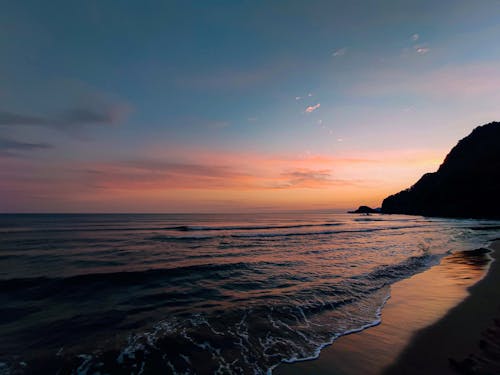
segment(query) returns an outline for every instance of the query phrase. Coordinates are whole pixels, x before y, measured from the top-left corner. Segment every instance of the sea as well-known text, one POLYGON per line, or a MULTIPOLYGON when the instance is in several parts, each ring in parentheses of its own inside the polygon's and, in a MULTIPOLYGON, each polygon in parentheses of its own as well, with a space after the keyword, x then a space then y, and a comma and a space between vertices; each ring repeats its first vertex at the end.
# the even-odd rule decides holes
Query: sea
POLYGON ((0 374, 270 374, 278 364, 316 358, 324 347, 339 337, 378 324, 384 304, 390 297, 391 284, 433 267, 449 254, 470 254, 476 258, 488 256, 483 249, 500 236, 500 221, 432 218, 400 215, 364 215, 323 212, 284 213, 234 214, 40 214, 0 215, 0 374))

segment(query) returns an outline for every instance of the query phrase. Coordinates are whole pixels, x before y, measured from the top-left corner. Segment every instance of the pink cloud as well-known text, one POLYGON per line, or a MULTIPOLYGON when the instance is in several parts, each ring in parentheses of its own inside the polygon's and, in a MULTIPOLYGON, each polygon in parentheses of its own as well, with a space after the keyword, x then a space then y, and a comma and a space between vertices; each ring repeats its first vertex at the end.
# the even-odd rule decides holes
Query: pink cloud
POLYGON ((185 150, 181 153, 148 155, 145 149, 142 157, 131 160, 91 162, 71 162, 63 161, 46 163, 42 160, 29 160, 0 157, 0 194, 4 198, 0 205, 3 211, 29 210, 34 211, 97 211, 150 211, 182 209, 182 201, 188 207, 214 209, 225 204, 252 205, 263 204, 275 207, 298 207, 328 202, 334 206, 346 202, 356 203, 364 197, 372 199, 404 187, 415 178, 418 173, 433 170, 440 160, 434 161, 434 156, 425 151, 386 152, 380 153, 366 152, 340 155, 315 154, 310 152, 282 155, 276 154, 223 152, 212 150, 185 150))
POLYGON ((308 106, 305 110, 306 113, 311 113, 318 109, 321 106, 320 103, 315 104, 317 105, 308 106))

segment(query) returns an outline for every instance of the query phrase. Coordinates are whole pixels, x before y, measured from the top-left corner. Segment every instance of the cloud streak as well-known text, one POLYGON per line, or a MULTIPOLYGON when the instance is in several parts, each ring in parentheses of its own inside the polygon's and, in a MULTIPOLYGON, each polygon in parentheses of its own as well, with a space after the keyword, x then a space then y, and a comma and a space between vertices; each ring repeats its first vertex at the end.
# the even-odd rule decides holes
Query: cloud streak
POLYGON ((342 48, 335 50, 332 54, 332 56, 336 57, 340 57, 345 55, 347 51, 347 48, 342 48))
POLYGON ((311 113, 315 111, 320 108, 321 104, 319 103, 316 104, 311 106, 306 107, 305 112, 307 113, 311 113))
POLYGON ((0 126, 30 125, 46 125, 46 119, 42 117, 21 114, 4 111, 0 111, 0 126))
MULTIPOLYGON (((250 206, 269 204, 274 207, 309 207, 314 204, 336 201, 356 203, 368 192, 379 191, 381 197, 387 193, 379 180, 371 180, 374 174, 382 176, 393 185, 403 186, 401 173, 406 173, 424 160, 422 170, 429 171, 428 155, 414 152, 387 154, 375 154, 367 153, 361 158, 304 153, 283 155, 254 153, 230 153, 196 150, 183 150, 186 154, 173 151, 169 156, 149 150, 150 154, 126 160, 69 162, 62 160, 47 163, 43 160, 4 157, 0 157, 0 195, 5 196, 11 210, 19 209, 44 211, 49 207, 66 211, 98 210, 113 211, 142 211, 146 208, 153 211, 185 210, 188 206, 198 208, 204 204, 213 209, 215 203, 224 208, 228 201, 243 202, 250 206)), ((3 148, 30 150, 42 149, 50 145, 10 142, 3 142, 3 148)), ((439 160, 432 165, 439 165, 439 160)), ((404 175, 404 182, 409 179, 404 175)))
POLYGON ((6 127, 29 126, 41 126, 55 128, 61 130, 65 130, 79 128, 87 126, 100 125, 109 125, 121 122, 128 114, 130 110, 127 106, 121 105, 112 105, 108 106, 101 106, 100 108, 82 107, 77 107, 69 109, 53 116, 34 116, 29 114, 17 113, 6 111, 0 111, 0 126, 6 127))
POLYGON ((28 152, 32 151, 43 150, 52 148, 52 145, 46 143, 24 142, 2 137, 0 137, 0 155, 7 156, 13 156, 20 152, 28 152))
POLYGON ((416 45, 415 50, 418 54, 425 54, 429 52, 430 52, 430 48, 422 46, 417 46, 416 45))
POLYGON ((331 179, 331 174, 330 170, 324 169, 320 170, 304 169, 298 169, 294 170, 291 170, 281 173, 281 177, 286 180, 276 187, 283 188, 315 188, 324 187, 333 184, 335 181, 331 179))

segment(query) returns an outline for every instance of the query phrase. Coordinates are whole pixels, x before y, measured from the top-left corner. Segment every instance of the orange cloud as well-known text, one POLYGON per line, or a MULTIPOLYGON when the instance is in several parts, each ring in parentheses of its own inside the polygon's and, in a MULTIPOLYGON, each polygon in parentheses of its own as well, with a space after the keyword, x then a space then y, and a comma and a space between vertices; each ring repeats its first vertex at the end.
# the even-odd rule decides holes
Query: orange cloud
POLYGON ((415 151, 357 152, 355 158, 351 154, 339 155, 313 154, 308 152, 287 155, 183 150, 183 153, 147 155, 133 160, 106 162, 63 162, 46 164, 42 161, 0 158, 0 193, 3 198, 0 211, 18 210, 22 205, 29 206, 32 211, 58 210, 63 211, 146 211, 151 212, 194 211, 220 211, 256 208, 293 209, 349 207, 362 202, 367 204, 378 205, 383 197, 410 185, 423 173, 435 170, 444 156, 443 152, 415 151))

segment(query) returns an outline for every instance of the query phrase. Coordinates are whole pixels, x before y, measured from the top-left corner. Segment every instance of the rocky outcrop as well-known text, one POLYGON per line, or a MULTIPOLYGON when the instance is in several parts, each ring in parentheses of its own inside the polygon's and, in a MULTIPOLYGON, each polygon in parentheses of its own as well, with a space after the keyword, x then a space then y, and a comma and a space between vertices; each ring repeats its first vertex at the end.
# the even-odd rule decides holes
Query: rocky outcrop
POLYGON ((500 122, 493 122, 486 125, 477 127, 470 135, 459 141, 446 157, 444 161, 436 172, 423 175, 419 181, 409 188, 386 198, 382 204, 382 213, 390 213, 409 214, 429 216, 487 218, 500 218, 500 122))
POLYGON ((359 207, 357 210, 353 211, 348 211, 348 213, 359 213, 363 214, 372 213, 380 213, 380 208, 378 208, 374 209, 368 206, 359 206, 359 207))

